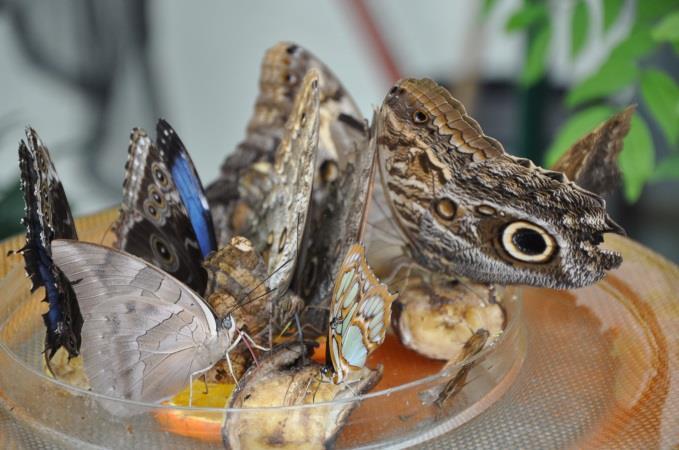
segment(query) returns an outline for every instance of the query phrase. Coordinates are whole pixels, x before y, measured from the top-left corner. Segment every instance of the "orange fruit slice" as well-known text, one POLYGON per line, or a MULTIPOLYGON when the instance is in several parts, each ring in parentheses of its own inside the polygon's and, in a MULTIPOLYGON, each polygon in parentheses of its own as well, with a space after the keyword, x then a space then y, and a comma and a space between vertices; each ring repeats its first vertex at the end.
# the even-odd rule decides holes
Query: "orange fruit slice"
MULTIPOLYGON (((176 434, 208 442, 222 442, 221 431, 225 416, 224 412, 200 412, 177 409, 161 409, 154 413, 156 419, 164 429, 176 434)), ((206 392, 206 384, 200 380, 194 380, 192 406, 197 407, 224 408, 230 399, 235 386, 234 384, 226 384, 208 383, 206 392)), ((164 405, 185 407, 189 405, 189 388, 188 386, 169 401, 163 403, 164 405)))

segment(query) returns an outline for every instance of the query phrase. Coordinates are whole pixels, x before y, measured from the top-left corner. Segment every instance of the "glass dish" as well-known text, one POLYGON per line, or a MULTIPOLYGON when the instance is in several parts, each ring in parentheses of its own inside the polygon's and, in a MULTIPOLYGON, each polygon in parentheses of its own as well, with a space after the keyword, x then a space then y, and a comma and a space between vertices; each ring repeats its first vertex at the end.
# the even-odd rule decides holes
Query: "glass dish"
MULTIPOLYGON (((41 316, 46 307, 40 300, 39 292, 31 296, 20 258, 15 255, 13 265, 0 283, 0 363, 0 402, 16 419, 36 433, 43 435, 46 441, 65 446, 94 446, 134 448, 222 448, 221 425, 227 415, 261 415, 266 421, 305 410, 312 415, 325 415, 333 409, 345 407, 348 402, 357 404, 335 443, 336 448, 365 448, 389 445, 406 446, 421 442, 465 423, 485 410, 502 396, 518 373, 525 356, 525 338, 522 323, 521 304, 516 290, 506 290, 501 299, 507 317, 505 331, 493 344, 468 361, 474 363, 463 387, 448 407, 440 408, 429 401, 431 393, 442 387, 462 366, 457 365, 442 373, 435 373, 419 378, 411 374, 402 378, 408 381, 383 389, 379 387, 365 395, 347 400, 291 407, 247 409, 194 408, 147 404, 105 397, 50 378, 43 370, 43 349, 44 329, 41 316), (112 414, 115 410, 124 411, 126 415, 112 414)), ((416 368, 422 365, 414 363, 415 354, 403 349, 401 363, 384 360, 385 379, 394 380, 405 373, 404 368, 416 368)), ((101 242, 111 221, 101 217, 84 228, 79 222, 80 239, 101 242)))

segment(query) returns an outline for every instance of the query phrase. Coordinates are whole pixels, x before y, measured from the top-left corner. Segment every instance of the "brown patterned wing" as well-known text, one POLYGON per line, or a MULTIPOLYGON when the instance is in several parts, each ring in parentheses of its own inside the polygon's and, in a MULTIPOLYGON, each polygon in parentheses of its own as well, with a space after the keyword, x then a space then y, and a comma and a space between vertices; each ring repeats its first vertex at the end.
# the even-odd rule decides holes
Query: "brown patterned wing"
POLYGON ((571 180, 589 191, 602 195, 609 194, 620 185, 620 170, 618 164, 618 157, 623 148, 623 140, 629 131, 631 119, 636 109, 634 105, 626 108, 603 123, 572 145, 553 166, 552 170, 562 172, 571 180))
POLYGON ((309 228, 300 252, 300 259, 293 283, 293 290, 303 297, 311 307, 306 310, 303 318, 306 323, 313 323, 318 330, 324 330, 326 326, 328 303, 336 274, 342 262, 341 258, 355 242, 361 241, 366 212, 373 183, 375 150, 366 121, 355 103, 340 81, 324 63, 308 51, 293 43, 288 48, 291 52, 290 60, 300 71, 315 68, 320 72, 320 118, 318 152, 312 199, 309 214, 309 228))
POLYGON ((309 70, 314 69, 319 72, 320 117, 318 146, 311 217, 317 219, 326 216, 335 210, 325 200, 340 179, 359 164, 359 153, 367 147, 368 133, 366 123, 356 104, 330 69, 312 53, 299 45, 288 42, 280 42, 267 50, 262 62, 259 84, 259 94, 256 101, 253 114, 248 124, 246 138, 224 162, 220 176, 208 189, 207 193, 220 234, 220 241, 224 246, 232 233, 239 234, 253 226, 252 222, 257 220, 258 205, 273 187, 269 176, 270 168, 274 161, 276 151, 285 133, 285 125, 293 109, 294 100, 301 88, 303 79, 309 70))
POLYGON ((419 125, 426 123, 431 118, 431 124, 436 130, 439 139, 445 142, 451 150, 453 149, 464 155, 470 155, 473 162, 492 158, 506 154, 500 142, 493 138, 485 135, 477 121, 468 115, 463 104, 453 97, 448 90, 429 79, 416 80, 408 79, 400 82, 396 89, 396 95, 400 92, 408 92, 417 103, 403 105, 409 110, 414 124, 419 125))
POLYGON ((318 140, 319 112, 319 73, 314 70, 308 72, 297 95, 291 116, 286 125, 286 132, 277 151, 273 167, 275 189, 269 192, 263 202, 261 225, 257 232, 260 238, 254 239, 255 245, 262 242, 267 246, 263 249, 267 259, 269 277, 266 285, 271 289, 278 289, 277 294, 281 296, 289 286, 293 275, 306 225, 313 184, 314 166, 318 140))
POLYGON ((497 141, 484 135, 477 122, 467 116, 462 105, 443 88, 430 80, 400 80, 389 92, 380 109, 377 126, 378 158, 384 193, 396 222, 408 241, 409 251, 420 264, 432 270, 465 277, 480 283, 523 284, 561 288, 581 287, 602 279, 605 272, 620 265, 621 256, 599 247, 605 233, 623 231, 606 213, 604 200, 569 181, 563 173, 542 169, 529 160, 508 155, 497 141))

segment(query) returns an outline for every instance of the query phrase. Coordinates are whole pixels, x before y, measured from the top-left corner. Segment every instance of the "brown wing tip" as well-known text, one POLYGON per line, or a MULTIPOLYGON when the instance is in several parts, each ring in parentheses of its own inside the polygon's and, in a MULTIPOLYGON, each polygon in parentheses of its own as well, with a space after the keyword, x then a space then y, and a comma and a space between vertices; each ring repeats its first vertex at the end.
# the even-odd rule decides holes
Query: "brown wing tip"
POLYGON ((608 227, 605 231, 605 232, 614 233, 623 236, 627 236, 627 234, 623 227, 621 226, 613 220, 610 216, 606 216, 606 226, 608 227))

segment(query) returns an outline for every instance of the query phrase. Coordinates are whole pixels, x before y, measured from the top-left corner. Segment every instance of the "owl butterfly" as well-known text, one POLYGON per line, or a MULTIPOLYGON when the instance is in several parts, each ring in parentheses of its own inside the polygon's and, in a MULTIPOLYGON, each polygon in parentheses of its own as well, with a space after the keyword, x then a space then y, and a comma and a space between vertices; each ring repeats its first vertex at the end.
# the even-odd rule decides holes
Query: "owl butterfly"
POLYGON ((143 260, 127 253, 94 244, 67 240, 55 240, 52 244, 53 260, 71 282, 83 315, 82 350, 84 368, 93 391, 110 396, 147 402, 156 402, 176 393, 195 376, 206 371, 226 355, 237 345, 243 336, 230 315, 217 322, 210 306, 191 289, 165 272, 143 260))
POLYGON ((284 294, 290 285, 306 225, 313 184, 314 164, 318 140, 319 118, 319 72, 311 69, 305 76, 295 97, 289 117, 284 127, 284 133, 274 154, 273 164, 255 164, 239 180, 241 187, 248 182, 250 188, 259 190, 259 195, 241 195, 238 201, 239 205, 250 211, 250 222, 239 231, 252 242, 256 250, 263 254, 266 262, 268 275, 266 286, 279 296, 284 294))
POLYGON ((583 188, 600 195, 607 195, 617 188, 620 182, 620 172, 617 161, 620 153, 623 148, 623 140, 629 131, 630 127, 630 122, 635 110, 635 106, 629 106, 600 125, 594 130, 586 135, 569 148, 553 166, 552 170, 562 172, 571 180, 583 188))
POLYGON ((25 204, 25 215, 22 221, 26 228, 26 245, 20 250, 24 258, 26 271, 32 282, 32 292, 41 287, 45 288, 46 301, 50 307, 42 317, 46 327, 45 354, 48 363, 61 346, 68 352, 69 358, 78 355, 81 342, 82 317, 71 285, 53 261, 51 244, 53 239, 77 239, 76 229, 65 193, 47 149, 33 128, 26 128, 27 142, 21 141, 18 152, 21 177, 21 183, 25 204))
MULTIPOLYGON (((326 364, 332 363, 332 381, 336 384, 346 380, 352 372, 363 368, 368 357, 384 340, 391 313, 391 305, 396 297, 388 292, 386 285, 381 284, 367 263, 363 247, 359 244, 354 244, 346 255, 336 278, 330 306, 330 314, 328 335, 326 364)), ((330 367, 326 367, 325 373, 330 372, 330 367)))
POLYGON ((136 129, 132 132, 123 190, 123 200, 119 217, 114 226, 116 238, 115 247, 142 258, 176 277, 200 294, 205 291, 207 275, 201 263, 208 254, 216 249, 216 240, 211 216, 201 183, 186 148, 173 129, 167 122, 161 119, 157 124, 157 142, 153 143, 144 130, 136 129))
POLYGON ((342 259, 353 243, 361 240, 372 180, 375 146, 370 144, 367 123, 356 104, 336 76, 325 64, 309 51, 296 44, 283 42, 278 44, 268 51, 266 59, 268 70, 263 71, 263 79, 267 80, 269 89, 274 88, 273 92, 298 92, 299 82, 309 70, 315 69, 319 71, 320 115, 318 146, 313 191, 309 212, 309 228, 304 239, 292 287, 299 294, 311 305, 305 314, 305 320, 324 330, 328 304, 334 280, 333 276, 339 269, 342 259))
POLYGON ((224 161, 219 178, 208 186, 206 192, 211 208, 221 244, 227 243, 234 231, 237 235, 250 226, 248 222, 251 216, 241 218, 244 214, 238 210, 247 208, 247 201, 245 205, 238 203, 242 190, 249 191, 244 195, 256 196, 255 202, 261 202, 263 198, 273 187, 271 183, 262 186, 257 182, 246 181, 244 186, 239 188, 242 178, 256 177, 256 171, 264 172, 264 177, 268 175, 275 160, 277 151, 286 131, 286 125, 292 112, 295 99, 300 89, 306 71, 299 73, 290 73, 288 65, 290 61, 286 44, 278 44, 266 52, 262 62, 259 84, 259 94, 254 107, 254 112, 247 126, 246 137, 224 161))
MULTIPOLYGON (((300 91, 306 74, 312 69, 318 70, 320 106, 318 149, 315 158, 316 170, 309 214, 309 231, 302 249, 293 284, 293 289, 314 305, 328 300, 333 281, 331 274, 335 273, 341 261, 340 255, 344 254, 353 242, 359 240, 363 215, 354 212, 365 210, 372 171, 374 148, 368 144, 368 129, 359 109, 333 73, 317 58, 307 50, 293 43, 281 42, 267 50, 261 66, 260 89, 253 115, 248 125, 246 138, 224 162, 220 178, 207 188, 207 193, 220 237, 220 242, 226 242, 231 232, 242 233, 248 228, 256 228, 261 201, 277 186, 270 175, 276 153, 285 133, 285 126, 293 110, 293 103, 300 91)), ((325 318, 324 309, 315 318, 325 318)))
POLYGON ((391 209, 415 259, 428 269, 467 277, 476 282, 507 284, 523 284, 559 288, 577 288, 596 282, 609 270, 619 266, 622 260, 619 254, 600 248, 605 232, 624 234, 623 230, 606 213, 604 200, 569 181, 562 173, 541 169, 528 160, 507 155, 499 141, 485 135, 476 121, 467 115, 463 105, 432 80, 407 79, 399 82, 390 90, 379 111, 377 127, 378 157, 383 187, 391 209))

